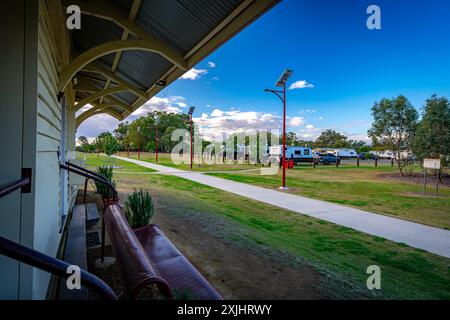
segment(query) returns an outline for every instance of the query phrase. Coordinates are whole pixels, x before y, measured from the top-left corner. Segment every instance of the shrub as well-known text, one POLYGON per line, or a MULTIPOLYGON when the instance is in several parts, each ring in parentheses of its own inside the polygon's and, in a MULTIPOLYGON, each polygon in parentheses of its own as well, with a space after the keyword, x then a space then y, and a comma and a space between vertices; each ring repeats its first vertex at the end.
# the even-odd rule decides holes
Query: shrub
POLYGON ((148 224, 154 213, 154 206, 152 198, 150 194, 146 190, 145 193, 142 189, 139 191, 134 191, 130 196, 129 194, 128 199, 125 205, 125 212, 127 219, 129 223, 132 228, 136 228, 144 226, 148 224))
MULTIPOLYGON (((114 180, 113 182, 113 167, 111 166, 101 166, 96 169, 96 173, 102 176, 107 180, 114 186, 116 185, 114 180)), ((103 199, 107 199, 107 198, 112 196, 112 192, 107 185, 105 185, 96 181, 95 180, 96 189, 103 199)))

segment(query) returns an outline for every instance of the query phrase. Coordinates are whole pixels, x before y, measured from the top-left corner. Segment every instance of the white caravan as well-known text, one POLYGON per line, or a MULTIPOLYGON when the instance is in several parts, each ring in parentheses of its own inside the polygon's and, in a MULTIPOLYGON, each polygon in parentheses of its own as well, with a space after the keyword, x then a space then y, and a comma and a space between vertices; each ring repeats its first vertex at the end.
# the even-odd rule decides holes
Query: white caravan
MULTIPOLYGON (((293 159, 294 163, 307 162, 313 162, 313 153, 311 148, 305 147, 288 146, 286 149, 286 159, 288 160, 293 159)), ((281 159, 282 155, 282 146, 275 146, 269 148, 269 161, 279 163, 281 159)))

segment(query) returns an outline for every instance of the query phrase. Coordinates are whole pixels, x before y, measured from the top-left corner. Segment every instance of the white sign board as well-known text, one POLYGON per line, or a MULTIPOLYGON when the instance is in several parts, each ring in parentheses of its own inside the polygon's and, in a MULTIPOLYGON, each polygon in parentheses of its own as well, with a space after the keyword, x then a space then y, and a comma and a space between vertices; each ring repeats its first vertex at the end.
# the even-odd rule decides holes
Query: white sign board
POLYGON ((441 167, 441 160, 439 159, 424 159, 423 166, 426 169, 440 169, 441 167))

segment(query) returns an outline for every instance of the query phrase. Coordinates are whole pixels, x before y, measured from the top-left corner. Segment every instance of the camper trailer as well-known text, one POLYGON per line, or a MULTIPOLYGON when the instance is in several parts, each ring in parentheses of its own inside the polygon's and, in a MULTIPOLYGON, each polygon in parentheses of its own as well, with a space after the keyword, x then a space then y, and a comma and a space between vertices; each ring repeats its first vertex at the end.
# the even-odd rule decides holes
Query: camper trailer
MULTIPOLYGON (((305 147, 290 146, 286 148, 286 159, 288 160, 292 159, 296 163, 303 163, 301 162, 312 163, 313 161, 313 153, 311 148, 305 147)), ((282 157, 282 146, 276 146, 274 147, 270 147, 269 152, 269 161, 279 163, 282 157)))
POLYGON ((395 155, 393 151, 387 150, 383 150, 385 151, 373 151, 372 153, 377 157, 380 159, 395 159, 395 155))
POLYGON ((348 159, 357 158, 358 156, 358 154, 356 150, 354 149, 341 148, 336 150, 336 156, 342 159, 348 159))

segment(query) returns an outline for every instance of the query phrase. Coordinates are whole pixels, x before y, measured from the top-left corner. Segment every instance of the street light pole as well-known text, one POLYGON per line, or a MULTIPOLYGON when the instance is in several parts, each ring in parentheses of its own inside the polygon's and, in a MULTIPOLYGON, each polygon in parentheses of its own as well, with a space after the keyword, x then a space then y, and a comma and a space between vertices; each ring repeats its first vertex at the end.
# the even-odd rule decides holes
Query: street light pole
POLYGON ((127 145, 128 143, 127 157, 130 158, 130 140, 129 131, 127 131, 127 145))
POLYGON ((190 170, 194 169, 193 168, 193 114, 195 110, 195 107, 191 106, 188 113, 190 117, 189 123, 190 121, 190 170))
POLYGON ((156 124, 155 129, 155 140, 156 148, 155 146, 156 156, 156 162, 158 162, 158 128, 156 124))
MULTIPOLYGON (((190 133, 190 170, 194 169, 193 168, 193 114, 195 110, 195 106, 191 106, 188 112, 189 117, 190 133)), ((185 120, 184 122, 186 122, 185 120)))
POLYGON ((190 114, 190 170, 194 169, 193 168, 193 123, 192 114, 190 114))
POLYGON ((286 190, 286 83, 284 83, 283 86, 283 142, 282 140, 283 148, 283 162, 282 181, 282 188, 286 190))
POLYGON ((289 69, 286 69, 281 76, 277 83, 276 82, 276 87, 282 87, 282 90, 265 89, 265 92, 270 92, 274 94, 280 98, 283 103, 283 122, 282 145, 282 185, 279 190, 289 190, 286 186, 286 83, 289 77, 292 75, 293 71, 289 69))
POLYGON ((138 140, 138 160, 140 160, 140 146, 141 148, 140 129, 142 128, 138 127, 137 126, 138 140))

